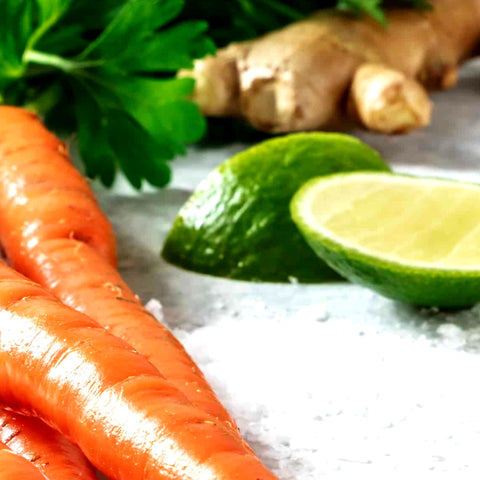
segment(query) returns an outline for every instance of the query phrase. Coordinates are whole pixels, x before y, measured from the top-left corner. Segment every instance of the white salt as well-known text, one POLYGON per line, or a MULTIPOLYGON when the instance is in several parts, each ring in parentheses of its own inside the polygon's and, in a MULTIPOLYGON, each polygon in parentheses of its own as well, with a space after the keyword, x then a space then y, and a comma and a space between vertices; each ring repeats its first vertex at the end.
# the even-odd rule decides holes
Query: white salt
POLYGON ((306 306, 295 312, 277 311, 258 302, 250 303, 240 312, 217 311, 218 315, 207 325, 192 331, 178 330, 174 332, 199 364, 222 400, 237 419, 241 431, 267 465, 283 480, 312 480, 324 477, 341 479, 362 478, 378 479, 411 476, 426 478, 472 478, 480 475, 480 457, 477 452, 480 442, 480 390, 476 379, 480 370, 480 357, 458 350, 468 342, 463 329, 449 322, 437 326, 437 338, 418 335, 418 331, 427 331, 428 325, 418 327, 412 336, 399 324, 398 331, 384 332, 374 322, 357 325, 349 319, 337 317, 320 305, 306 306))
POLYGON ((437 332, 442 342, 447 346, 451 348, 455 348, 459 349, 464 347, 467 341, 467 336, 465 332, 459 326, 449 323, 440 325, 437 329, 437 332))
POLYGON ((145 307, 158 321, 162 323, 164 319, 163 308, 162 304, 156 299, 150 299, 145 306, 145 307))

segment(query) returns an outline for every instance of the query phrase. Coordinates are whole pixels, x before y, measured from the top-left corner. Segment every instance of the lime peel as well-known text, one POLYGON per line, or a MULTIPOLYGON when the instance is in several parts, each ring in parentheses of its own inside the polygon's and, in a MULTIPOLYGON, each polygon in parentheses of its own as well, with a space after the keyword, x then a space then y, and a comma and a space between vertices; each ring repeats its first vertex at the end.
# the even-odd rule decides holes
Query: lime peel
POLYGON ((480 253, 480 210, 469 210, 470 201, 477 197, 480 206, 480 186, 443 179, 422 179, 401 175, 366 172, 340 174, 310 180, 297 192, 291 203, 292 217, 307 241, 318 255, 345 278, 373 289, 385 296, 418 305, 456 308, 468 306, 480 301, 480 254, 472 254, 473 265, 467 265, 469 251, 480 253), (450 211, 442 223, 442 216, 428 215, 423 219, 415 215, 415 209, 403 216, 404 224, 402 226, 402 210, 411 207, 419 197, 416 207, 424 213, 430 207, 436 212, 450 211), (385 253, 385 245, 393 245, 398 238, 391 233, 397 233, 407 239, 406 245, 396 246, 397 254, 385 253), (370 202, 364 200, 369 188, 374 189, 383 186, 383 206, 374 195, 370 202), (450 263, 445 264, 441 254, 443 250, 452 252, 451 244, 456 240, 457 257, 451 255, 450 263), (464 256, 460 247, 467 236, 471 245, 464 256), (423 261, 417 257, 422 255, 439 257, 437 261, 423 261), (464 220, 465 236, 458 239, 454 236, 462 233, 462 222, 456 224, 455 219, 464 220), (416 247, 414 259, 408 257, 408 245, 416 247), (374 202, 377 209, 373 214, 365 209, 374 202), (347 208, 332 214, 338 206, 340 202, 347 208), (327 204, 324 199, 328 190, 331 203, 327 204), (461 258, 461 265, 452 263, 452 259, 461 258), (429 190, 428 196, 422 198, 422 192, 429 190), (341 199, 338 203, 333 200, 336 194, 341 199), (422 221, 424 225, 419 233, 418 226, 422 221), (392 207, 392 198, 398 202, 392 207), (440 239, 435 242, 435 235, 440 239))
POLYGON ((288 282, 293 278, 301 282, 318 282, 339 278, 337 273, 317 258, 305 242, 290 218, 289 205, 291 198, 301 185, 313 177, 345 171, 360 170, 389 171, 388 167, 377 152, 355 138, 344 134, 315 132, 289 135, 268 140, 240 153, 223 163, 204 180, 180 211, 166 240, 162 254, 165 259, 184 268, 203 273, 244 280, 288 282))

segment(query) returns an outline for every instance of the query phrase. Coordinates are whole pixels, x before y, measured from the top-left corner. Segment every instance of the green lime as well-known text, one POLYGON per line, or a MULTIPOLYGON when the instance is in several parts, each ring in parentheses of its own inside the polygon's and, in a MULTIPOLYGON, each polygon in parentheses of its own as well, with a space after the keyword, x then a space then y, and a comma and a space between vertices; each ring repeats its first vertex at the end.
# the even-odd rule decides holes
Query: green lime
POLYGON ((378 153, 355 138, 343 134, 323 133, 300 133, 268 140, 236 155, 211 172, 181 209, 167 238, 163 251, 164 258, 173 263, 187 269, 213 275, 238 279, 283 282, 295 280, 302 282, 316 282, 339 277, 327 265, 320 261, 306 243, 290 218, 289 203, 293 195, 303 183, 316 176, 351 170, 389 170, 378 153))
POLYGON ((480 301, 480 186, 448 180, 422 178, 382 173, 367 172, 339 174, 310 180, 295 195, 291 203, 291 213, 295 222, 317 254, 345 278, 368 287, 388 297, 417 305, 454 308, 469 306, 480 301))

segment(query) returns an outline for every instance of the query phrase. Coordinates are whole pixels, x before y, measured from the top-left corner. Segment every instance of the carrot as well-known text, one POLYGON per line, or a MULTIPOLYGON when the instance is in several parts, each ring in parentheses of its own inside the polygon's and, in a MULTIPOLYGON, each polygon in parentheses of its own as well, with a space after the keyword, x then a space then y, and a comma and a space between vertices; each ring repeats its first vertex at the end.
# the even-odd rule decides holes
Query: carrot
MULTIPOLYGON (((76 238, 91 245, 112 265, 116 265, 116 248, 114 235, 110 223, 98 207, 93 193, 81 175, 66 159, 66 147, 39 122, 36 116, 24 110, 14 107, 0 106, 0 154, 3 178, 26 173, 20 181, 11 183, 3 201, 22 202, 27 189, 30 195, 36 195, 37 200, 48 205, 43 215, 35 219, 35 223, 29 226, 29 232, 25 232, 19 224, 12 234, 12 247, 26 239, 27 233, 33 243, 52 238, 76 238), (47 171, 52 175, 63 180, 57 185, 45 182, 45 175, 47 171), (27 179, 27 184, 20 184, 27 179), (68 222, 61 221, 64 217, 68 222)), ((39 208, 28 203, 25 208, 39 208)), ((10 245, 4 245, 8 252, 10 245)))
POLYGON ((16 269, 53 292, 66 304, 90 316, 115 335, 123 339, 148 358, 169 381, 185 394, 192 403, 216 418, 240 438, 235 422, 219 401, 200 370, 168 329, 158 323, 144 308, 138 298, 121 278, 115 268, 115 241, 112 228, 96 202, 93 194, 86 182, 70 163, 64 145, 45 129, 34 115, 18 108, 0 106, 0 241, 10 262, 16 269))
POLYGON ((69 442, 60 434, 36 418, 22 416, 6 410, 0 410, 0 441, 11 451, 29 461, 50 480, 96 480, 95 473, 78 447, 69 442))
POLYGON ((45 477, 27 460, 8 449, 4 444, 0 443, 0 480, 45 480, 45 477))
POLYGON ((154 366, 122 340, 110 334, 90 318, 64 305, 52 294, 8 267, 2 262, 0 266, 0 403, 22 413, 37 416, 55 428, 79 446, 94 466, 114 480, 275 480, 275 476, 267 470, 251 452, 219 422, 198 408, 193 407, 186 397, 161 376, 154 366))

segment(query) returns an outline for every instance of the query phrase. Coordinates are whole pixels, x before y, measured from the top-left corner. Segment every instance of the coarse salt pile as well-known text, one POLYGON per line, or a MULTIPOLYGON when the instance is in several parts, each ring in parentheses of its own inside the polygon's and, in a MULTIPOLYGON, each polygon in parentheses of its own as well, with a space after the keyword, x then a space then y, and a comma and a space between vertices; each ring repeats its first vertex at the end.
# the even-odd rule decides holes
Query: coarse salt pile
MULTIPOLYGON (((452 323, 441 323, 432 339, 422 335, 415 337, 382 332, 373 324, 358 325, 345 318, 338 318, 320 305, 310 305, 293 314, 273 310, 256 301, 238 312, 232 312, 222 305, 211 323, 192 331, 176 330, 176 334, 203 370, 222 400, 237 419, 241 431, 263 460, 283 480, 311 480, 321 478, 389 478, 410 475, 421 478, 438 478, 441 473, 447 478, 472 478, 480 475, 480 390, 477 379, 480 371, 480 356, 462 350, 469 341, 478 341, 478 329, 471 335, 452 323)), ((161 312, 159 305, 150 303, 149 307, 157 313, 161 312)), ((480 318, 480 312, 472 312, 473 317, 480 318)))

